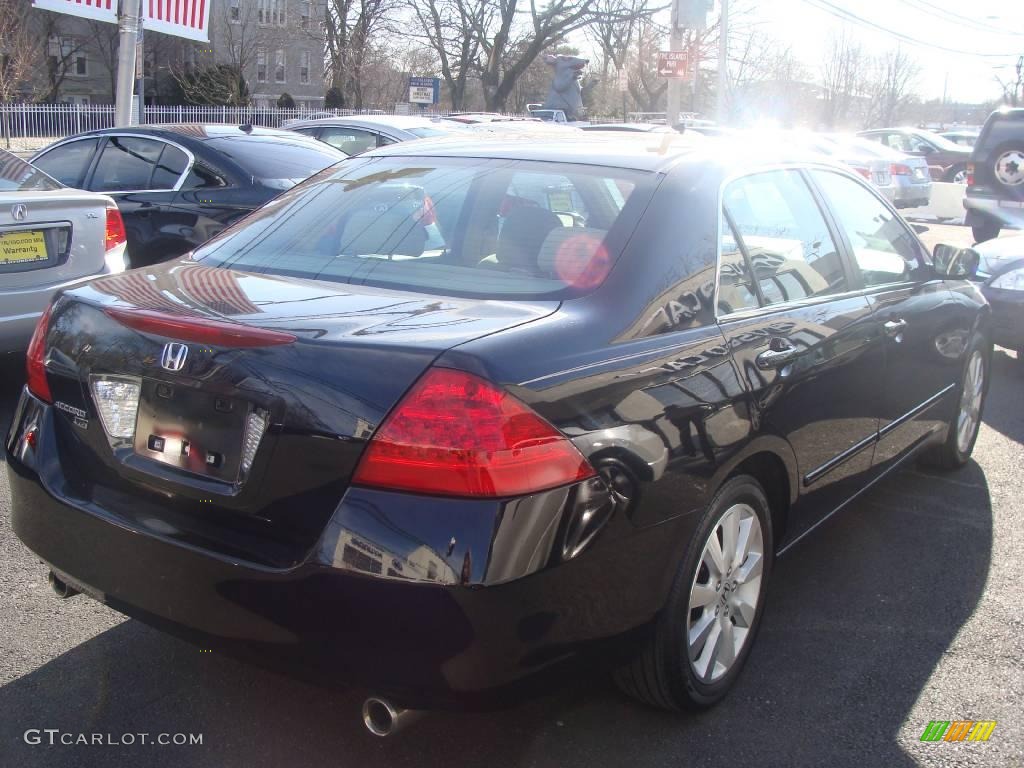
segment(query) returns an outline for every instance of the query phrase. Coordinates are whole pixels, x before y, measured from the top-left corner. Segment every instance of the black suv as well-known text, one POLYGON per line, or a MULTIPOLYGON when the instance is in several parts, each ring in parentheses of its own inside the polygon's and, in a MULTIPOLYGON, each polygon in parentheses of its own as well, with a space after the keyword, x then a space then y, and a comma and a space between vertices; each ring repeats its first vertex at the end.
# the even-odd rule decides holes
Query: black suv
POLYGON ((968 169, 968 187, 964 204, 967 210, 966 223, 971 226, 975 240, 979 242, 996 238, 1003 227, 1021 227, 1024 223, 1024 108, 998 110, 989 116, 974 147, 968 169))

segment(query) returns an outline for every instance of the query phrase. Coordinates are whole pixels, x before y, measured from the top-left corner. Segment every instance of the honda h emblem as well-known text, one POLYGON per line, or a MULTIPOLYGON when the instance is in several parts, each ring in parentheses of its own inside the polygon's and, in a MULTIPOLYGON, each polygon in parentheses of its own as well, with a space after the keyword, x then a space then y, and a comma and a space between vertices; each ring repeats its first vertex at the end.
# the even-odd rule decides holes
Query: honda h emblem
POLYGON ((160 362, 162 367, 166 370, 173 372, 180 372, 184 367, 188 353, 188 348, 185 344, 174 342, 166 344, 163 349, 160 362))
POLYGON ((26 204, 18 203, 11 206, 11 212, 12 218, 16 221, 22 221, 26 219, 28 213, 26 204))

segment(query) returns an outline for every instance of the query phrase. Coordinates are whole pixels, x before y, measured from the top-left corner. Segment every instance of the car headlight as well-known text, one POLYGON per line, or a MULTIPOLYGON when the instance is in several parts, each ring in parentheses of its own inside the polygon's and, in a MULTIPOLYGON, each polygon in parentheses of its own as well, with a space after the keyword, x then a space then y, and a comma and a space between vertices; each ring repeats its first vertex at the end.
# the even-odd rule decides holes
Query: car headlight
POLYGON ((991 287, 1006 290, 1024 291, 1024 267, 1008 271, 997 278, 991 283, 991 287))

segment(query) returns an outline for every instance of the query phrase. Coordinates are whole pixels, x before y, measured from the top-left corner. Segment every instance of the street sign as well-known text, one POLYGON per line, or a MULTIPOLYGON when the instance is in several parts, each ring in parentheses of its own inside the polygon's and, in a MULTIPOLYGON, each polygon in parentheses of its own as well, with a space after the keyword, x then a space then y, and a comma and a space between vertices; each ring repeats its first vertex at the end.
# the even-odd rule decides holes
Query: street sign
POLYGON ((409 77, 409 102, 415 104, 430 105, 439 103, 440 87, 440 82, 439 78, 427 77, 409 77))
MULTIPOLYGON (((144 29, 201 42, 209 42, 208 29, 210 0, 143 0, 141 6, 144 29)), ((33 0, 33 5, 40 9, 117 24, 117 0, 33 0)))
POLYGON ((657 67, 658 75, 662 77, 686 80, 688 80, 692 77, 690 57, 688 51, 660 51, 658 54, 657 67))
POLYGON ((628 73, 626 69, 619 70, 617 81, 618 85, 618 90, 624 93, 628 91, 628 73))

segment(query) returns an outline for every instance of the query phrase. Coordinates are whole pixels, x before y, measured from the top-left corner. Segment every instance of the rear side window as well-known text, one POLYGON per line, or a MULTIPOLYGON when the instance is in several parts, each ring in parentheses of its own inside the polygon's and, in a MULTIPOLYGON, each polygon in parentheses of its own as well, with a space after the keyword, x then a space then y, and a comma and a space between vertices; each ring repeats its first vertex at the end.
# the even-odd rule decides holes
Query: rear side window
POLYGON ((921 266, 920 249, 908 228, 871 192, 852 179, 826 171, 813 171, 813 176, 828 199, 835 216, 850 243, 856 264, 866 287, 881 285, 910 280, 915 269, 921 266))
POLYGON ((276 189, 288 189, 317 172, 344 159, 338 151, 315 141, 298 138, 292 139, 286 136, 253 135, 228 138, 216 138, 207 140, 206 145, 237 163, 244 171, 258 182, 276 189))
POLYGON ((843 292, 848 289, 840 255, 814 197, 798 171, 782 170, 751 175, 730 183, 725 190, 724 202, 725 212, 734 225, 737 243, 752 270, 756 287, 764 304, 775 304, 843 292))
POLYGON ((372 158, 348 162, 279 197, 252 216, 199 249, 193 258, 242 270, 479 298, 556 297, 578 295, 599 286, 613 266, 622 237, 609 237, 609 232, 632 232, 656 182, 654 175, 630 170, 505 160, 414 158, 372 158))
POLYGON ((156 190, 164 190, 174 188, 188 165, 189 160, 185 152, 169 144, 165 144, 153 174, 151 181, 150 188, 156 190))
POLYGON ((132 137, 110 136, 105 144, 90 184, 90 190, 102 192, 146 190, 150 188, 150 182, 165 145, 160 141, 132 137))
POLYGON ((88 168, 94 156, 98 143, 98 139, 83 139, 70 142, 46 152, 34 160, 33 164, 58 181, 67 186, 75 188, 82 188, 88 168))
POLYGON ((319 139, 350 156, 361 153, 377 146, 377 135, 368 131, 352 128, 330 126, 322 128, 319 139))

